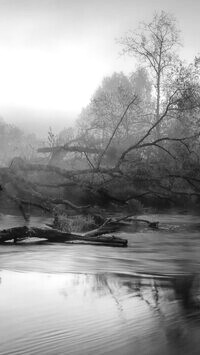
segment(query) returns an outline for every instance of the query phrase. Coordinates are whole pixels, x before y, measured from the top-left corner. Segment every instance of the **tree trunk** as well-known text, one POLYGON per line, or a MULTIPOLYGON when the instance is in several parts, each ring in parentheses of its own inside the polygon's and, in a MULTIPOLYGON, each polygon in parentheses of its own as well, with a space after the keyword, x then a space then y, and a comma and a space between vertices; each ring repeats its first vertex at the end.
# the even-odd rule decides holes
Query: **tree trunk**
POLYGON ((25 226, 23 227, 18 227, 4 230, 0 231, 0 243, 4 243, 13 239, 14 243, 24 240, 28 238, 35 238, 44 239, 50 242, 56 242, 61 243, 77 241, 95 243, 106 245, 117 246, 127 246, 127 240, 118 237, 101 235, 107 232, 101 228, 89 232, 84 234, 76 234, 64 232, 55 229, 49 228, 37 228, 35 227, 29 228, 25 226))

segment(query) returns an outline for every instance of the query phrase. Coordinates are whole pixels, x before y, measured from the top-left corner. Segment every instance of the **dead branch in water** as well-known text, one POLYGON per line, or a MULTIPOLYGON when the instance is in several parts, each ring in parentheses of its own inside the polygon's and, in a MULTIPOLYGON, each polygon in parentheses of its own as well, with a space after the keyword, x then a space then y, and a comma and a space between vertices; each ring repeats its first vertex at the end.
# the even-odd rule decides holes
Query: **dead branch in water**
POLYGON ((8 241, 13 240, 15 244, 17 241, 21 241, 26 239, 33 238, 44 239, 49 242, 62 243, 70 242, 75 241, 94 243, 113 246, 127 246, 127 240, 118 237, 110 236, 105 236, 106 233, 110 233, 111 230, 107 231, 103 229, 103 226, 98 229, 88 232, 84 234, 77 234, 59 231, 59 230, 51 228, 39 228, 35 227, 29 228, 25 226, 23 227, 18 227, 4 230, 0 231, 0 243, 4 243, 8 241))

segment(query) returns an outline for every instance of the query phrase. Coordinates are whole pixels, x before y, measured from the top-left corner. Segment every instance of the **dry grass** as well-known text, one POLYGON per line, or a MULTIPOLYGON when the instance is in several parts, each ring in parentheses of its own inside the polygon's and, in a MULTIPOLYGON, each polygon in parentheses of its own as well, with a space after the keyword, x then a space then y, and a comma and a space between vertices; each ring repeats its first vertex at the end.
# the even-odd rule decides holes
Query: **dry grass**
POLYGON ((90 230, 96 228, 96 225, 94 220, 93 217, 89 216, 81 216, 83 215, 71 217, 65 214, 56 214, 54 220, 54 226, 58 229, 65 232, 72 233, 76 233, 85 232, 90 230))

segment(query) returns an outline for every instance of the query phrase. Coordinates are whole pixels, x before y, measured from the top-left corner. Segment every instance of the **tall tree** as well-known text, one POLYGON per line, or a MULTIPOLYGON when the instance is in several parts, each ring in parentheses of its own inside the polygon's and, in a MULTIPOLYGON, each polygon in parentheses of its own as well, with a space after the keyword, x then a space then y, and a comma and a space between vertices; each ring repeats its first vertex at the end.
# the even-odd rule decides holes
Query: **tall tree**
MULTIPOLYGON (((161 112, 161 105, 164 92, 164 82, 167 75, 173 66, 176 58, 176 50, 178 45, 180 44, 179 39, 179 30, 178 32, 176 21, 173 16, 163 11, 160 14, 156 13, 150 23, 142 23, 138 31, 130 32, 119 40, 120 43, 123 47, 123 53, 128 55, 137 57, 144 62, 150 70, 152 74, 156 96, 155 113, 154 112, 155 122, 159 120, 161 112)), ((160 128, 158 124, 156 127, 158 138, 160 134, 160 128)))

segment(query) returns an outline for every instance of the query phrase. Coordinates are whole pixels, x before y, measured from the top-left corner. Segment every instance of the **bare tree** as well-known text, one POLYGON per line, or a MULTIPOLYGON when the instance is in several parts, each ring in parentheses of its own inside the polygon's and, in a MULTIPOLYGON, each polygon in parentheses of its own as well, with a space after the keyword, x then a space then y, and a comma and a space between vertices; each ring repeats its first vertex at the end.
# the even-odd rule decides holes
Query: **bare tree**
POLYGON ((195 150, 196 157, 198 151, 196 147, 199 143, 199 116, 200 99, 199 76, 196 63, 187 67, 176 57, 176 49, 179 44, 179 34, 175 19, 170 15, 163 12, 154 15, 153 20, 147 24, 142 24, 139 32, 132 32, 120 40, 124 54, 131 55, 143 60, 151 76, 155 91, 145 100, 138 100, 138 96, 142 97, 140 84, 141 78, 146 83, 141 85, 151 91, 151 85, 145 72, 133 73, 131 79, 121 74, 115 74, 110 78, 105 78, 102 85, 96 92, 88 108, 84 110, 80 124, 80 132, 62 144, 54 144, 54 136, 50 133, 49 138, 50 147, 39 148, 38 153, 50 153, 54 155, 67 154, 79 155, 82 165, 77 168, 64 165, 60 166, 37 164, 31 164, 19 160, 12 163, 10 168, 6 170, 0 170, 0 182, 1 188, 7 195, 15 189, 16 195, 13 200, 21 206, 31 202, 43 209, 52 211, 55 205, 61 204, 72 209, 77 213, 89 213, 91 207, 86 204, 79 206, 65 198, 52 198, 42 193, 42 188, 46 187, 54 189, 76 186, 93 196, 97 205, 99 194, 109 201, 122 203, 133 198, 137 199, 147 195, 154 195, 160 198, 172 200, 173 195, 187 196, 200 196, 200 189, 198 185, 200 178, 200 173, 197 169, 196 162, 190 159, 195 150), (195 173, 195 181, 191 179, 191 174, 178 159, 180 151, 184 151, 186 162, 191 164, 191 168, 195 173), (30 176, 32 171, 48 176, 52 175, 52 179, 46 184, 47 178, 36 182, 30 176), (115 186, 124 186, 131 190, 122 199, 114 192, 115 186), (178 123, 185 125, 186 129, 174 129, 178 123), (137 185, 138 176, 142 184, 141 189, 137 185), (194 122, 192 128, 188 129, 191 118, 194 122), (176 185, 177 181, 182 183, 183 190, 176 185), (26 175, 27 185, 23 182, 26 175))
MULTIPOLYGON (((154 117, 157 122, 160 117, 162 99, 164 94, 163 90, 165 78, 174 64, 176 58, 175 51, 178 45, 180 45, 179 34, 177 27, 176 21, 173 16, 163 11, 160 14, 156 13, 150 23, 142 23, 140 27, 139 31, 130 32, 120 39, 119 42, 123 48, 123 54, 127 54, 143 60, 144 64, 148 66, 152 74, 156 96, 156 101, 154 117)), ((159 138, 160 132, 160 127, 159 125, 156 126, 157 138, 159 138)))

